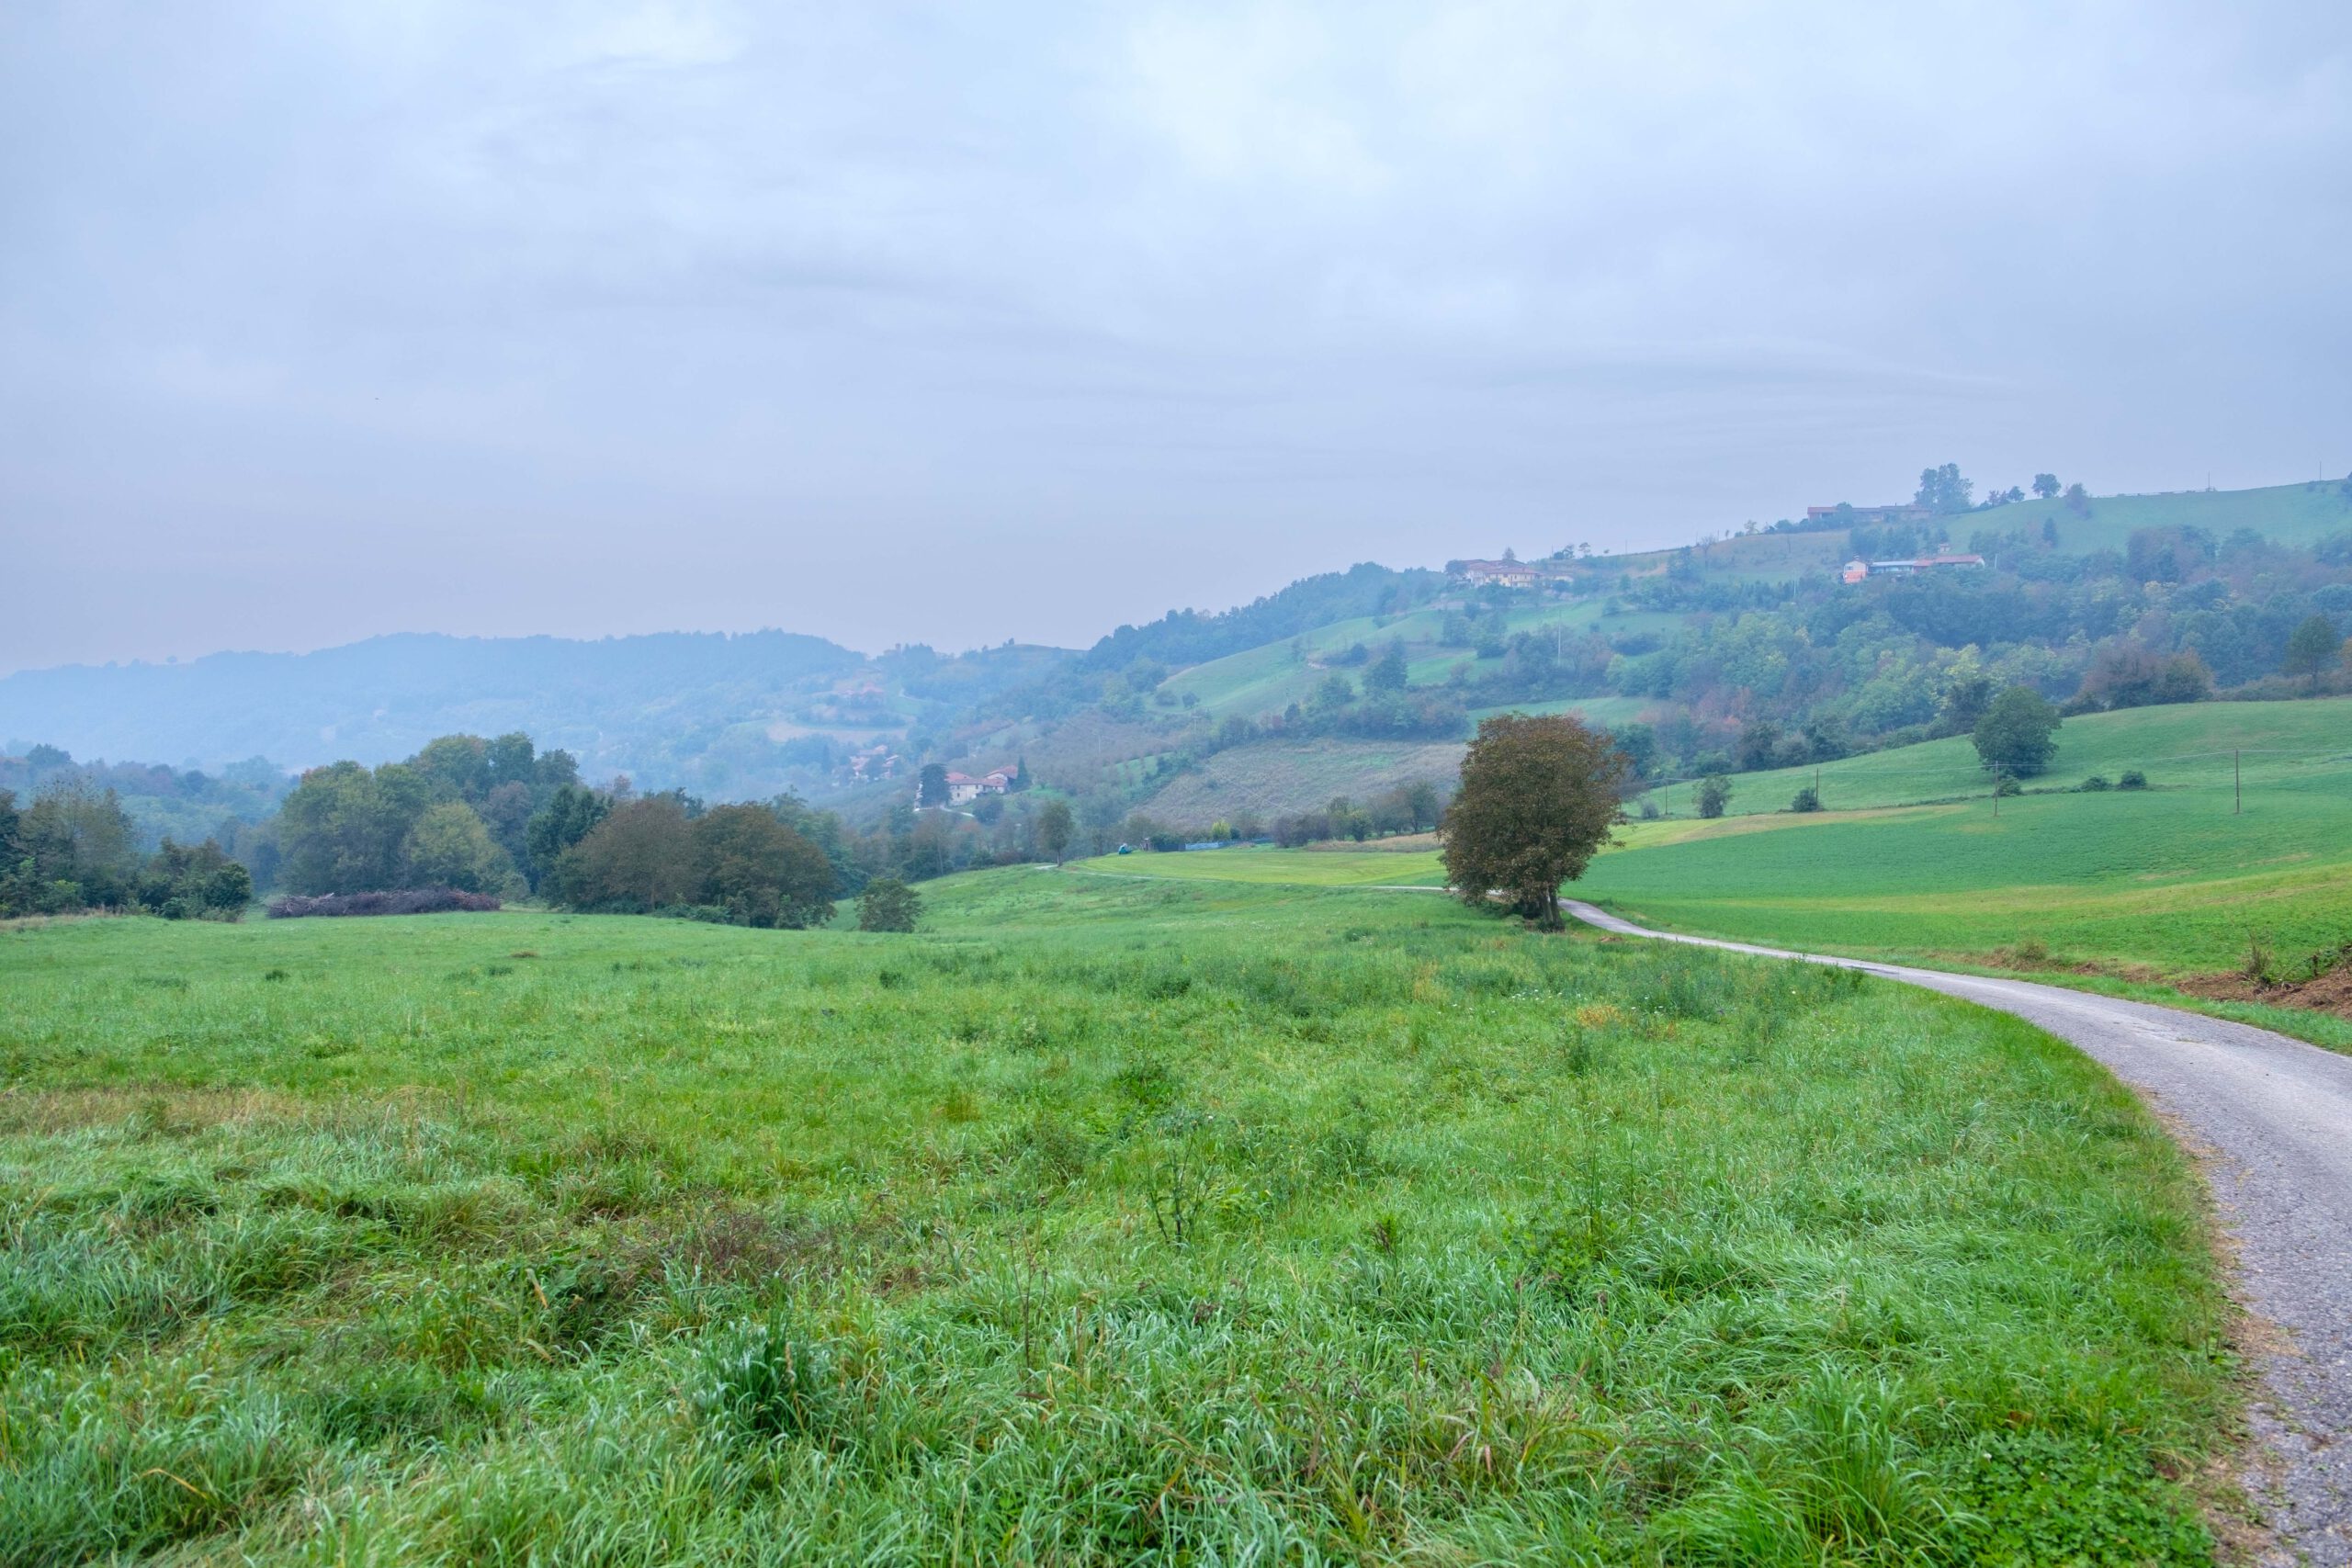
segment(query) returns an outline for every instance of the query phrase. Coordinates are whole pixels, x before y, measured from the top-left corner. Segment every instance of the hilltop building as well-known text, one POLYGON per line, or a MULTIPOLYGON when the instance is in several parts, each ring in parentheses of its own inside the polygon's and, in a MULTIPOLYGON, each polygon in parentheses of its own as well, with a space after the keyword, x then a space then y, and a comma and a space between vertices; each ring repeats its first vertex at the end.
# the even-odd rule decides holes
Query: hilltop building
POLYGON ((1002 795, 1008 793, 1012 782, 1012 775, 1000 768, 978 778, 954 770, 945 774, 949 795, 948 803, 951 807, 966 805, 983 794, 1002 795))
POLYGON ((1859 558, 1848 562, 1841 574, 1843 582, 1855 583, 1874 576, 1909 576, 1923 571, 1959 568, 1982 568, 1986 564, 1984 557, 1976 554, 1947 554, 1913 558, 1867 561, 1859 558))
POLYGON ((1913 504, 1860 507, 1840 503, 1833 506, 1808 506, 1806 513, 1808 523, 1838 523, 1874 525, 1931 522, 1935 514, 1928 507, 1913 504))
POLYGON ((1575 575, 1566 560, 1535 561, 1464 559, 1447 561, 1445 569, 1449 576, 1474 587, 1494 584, 1510 588, 1532 587, 1540 582, 1573 581, 1575 575))

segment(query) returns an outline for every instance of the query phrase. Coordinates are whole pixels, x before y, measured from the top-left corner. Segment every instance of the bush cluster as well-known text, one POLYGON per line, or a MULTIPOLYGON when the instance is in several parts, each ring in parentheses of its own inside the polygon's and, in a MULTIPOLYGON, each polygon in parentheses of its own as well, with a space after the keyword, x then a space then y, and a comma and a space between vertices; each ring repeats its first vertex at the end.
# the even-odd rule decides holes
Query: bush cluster
POLYGON ((502 908, 499 897, 447 887, 309 896, 288 895, 272 900, 266 908, 269 919, 410 915, 451 912, 492 912, 502 908))
POLYGON ((166 839, 152 856, 136 850, 136 831, 115 790, 75 778, 52 782, 21 812, 11 791, 0 788, 0 917, 69 914, 89 910, 143 911, 173 919, 236 919, 252 899, 250 873, 212 840, 189 847, 166 839))

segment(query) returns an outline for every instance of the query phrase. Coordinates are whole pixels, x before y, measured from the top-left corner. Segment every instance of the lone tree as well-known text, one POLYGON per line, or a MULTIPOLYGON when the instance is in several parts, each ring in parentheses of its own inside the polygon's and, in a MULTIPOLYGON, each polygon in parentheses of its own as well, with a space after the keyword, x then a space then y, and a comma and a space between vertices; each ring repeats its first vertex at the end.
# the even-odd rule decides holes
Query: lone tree
POLYGON ((950 794, 945 765, 936 762, 924 764, 919 773, 916 805, 920 807, 945 807, 949 802, 950 794))
POLYGON ((921 911, 921 896, 901 880, 892 877, 876 877, 867 884, 859 901, 858 930, 872 932, 914 932, 921 911))
POLYGON ((2044 771, 2056 750, 2054 735, 2063 721, 2056 708, 2030 687, 2018 685, 2004 691, 1984 711, 1974 725, 1973 739, 1983 767, 1990 773, 2028 778, 2044 771))
POLYGON ((2320 673, 2335 660, 2344 641, 2327 615, 2314 613, 2298 625, 2288 639, 2282 669, 2287 675, 2308 675, 2315 692, 2320 673))
POLYGON ((2053 499, 2062 491, 2060 482, 2054 475, 2046 472, 2038 474, 2034 477, 2032 488, 2036 496, 2045 500, 2053 499))
POLYGON ((1073 814, 1067 801, 1057 798, 1047 801, 1038 813, 1035 827, 1036 841, 1041 851, 1052 857, 1057 867, 1061 864, 1074 835, 1073 814))
POLYGON ((1548 930, 1561 927, 1558 893, 1562 883, 1577 878, 1622 816, 1621 791, 1631 772, 1628 761, 1606 734, 1589 728, 1573 716, 1503 715, 1483 720, 1462 762, 1459 788, 1439 829, 1449 882, 1458 896, 1475 908, 1487 908, 1489 890, 1501 890, 1511 910, 1548 930))

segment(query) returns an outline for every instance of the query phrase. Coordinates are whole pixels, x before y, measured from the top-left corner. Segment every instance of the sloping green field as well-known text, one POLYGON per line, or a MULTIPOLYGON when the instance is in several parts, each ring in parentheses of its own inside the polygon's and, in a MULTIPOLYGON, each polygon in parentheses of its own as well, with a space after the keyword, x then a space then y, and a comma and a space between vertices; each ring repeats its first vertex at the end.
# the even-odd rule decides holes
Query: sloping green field
POLYGON ((2038 535, 2046 520, 2056 527, 2060 548, 2075 555, 2100 549, 2124 550, 2132 533, 2141 528, 2196 526, 2222 541, 2239 529, 2250 529, 2279 542, 2308 546, 2352 529, 2352 489, 2340 479, 2232 491, 2186 491, 2095 498, 2088 518, 2075 513, 2060 501, 2031 500, 1955 519, 1952 530, 1961 543, 1976 528, 2038 535))
MULTIPOLYGON (((1702 934, 1883 956, 2003 963, 2038 943, 2050 960, 2143 967, 2165 976, 2235 969, 2259 943, 2287 974, 2311 955, 2352 941, 2352 700, 2196 705, 2086 716, 2066 722, 2053 780, 2142 769, 2153 786, 2145 791, 2034 793, 2003 801, 1997 817, 1965 739, 1938 741, 1825 765, 1823 798, 1871 808, 1800 816, 1775 810, 1814 771, 1736 775, 1732 816, 1714 822, 1686 818, 1629 824, 1574 891, 1635 919, 1702 934), (2233 749, 2243 751, 2244 810, 2230 775, 2233 749)), ((1245 850, 1120 859, 1126 874, 1308 884, 1442 885, 1436 854, 1245 850)))
MULTIPOLYGON (((2275 786, 2290 793, 2352 770, 2352 698, 2335 697, 2290 702, 2206 703, 2087 715, 2065 720, 2056 736, 2057 752, 2046 774, 2029 782, 2030 787, 2070 786, 2095 773, 2115 783, 2126 770, 2138 770, 2161 790, 2218 791, 2229 807, 2234 756, 2254 805, 2275 786)), ((1732 775, 1731 815, 1784 812, 1797 791, 1818 781, 1824 807, 1842 810, 1984 796, 1990 784, 1969 739, 1956 737, 1808 766, 1732 775)), ((1671 789, 1671 808, 1678 818, 1694 815, 1694 787, 1683 783, 1671 789)), ((1668 792, 1660 788, 1634 803, 1668 807, 1668 792)))
POLYGON ((415 1564, 1493 1563, 2207 1563, 2212 1545, 2179 1478, 2219 1474, 2234 1407, 2225 1314, 2189 1166, 2131 1097, 2077 1055, 2013 1020, 1856 976, 1639 944, 1534 937, 1439 897, 1012 870, 926 885, 933 931, 905 938, 524 914, 214 925, 96 919, 0 932, 0 1562, 415 1564))
MULTIPOLYGON (((1871 807, 1965 796, 1953 804, 1814 816, 1735 816, 1720 823, 1639 823, 1625 831, 1623 847, 1596 859, 1581 891, 1622 912, 1694 932, 1893 955, 1993 956, 1995 950, 2038 942, 2055 958, 2145 965, 2170 975, 2234 968, 2256 942, 2294 960, 2352 940, 2352 700, 2195 705, 2092 716, 2066 721, 2048 784, 2140 769, 2153 786, 2145 792, 2030 794, 2003 802, 1996 818, 1970 744, 1959 738, 1838 761, 1819 770, 1825 805, 1871 807), (2242 759, 2243 810, 2233 775, 2233 752, 2242 759)), ((1732 812, 1771 813, 1815 775, 1807 769, 1735 776, 1732 812)))

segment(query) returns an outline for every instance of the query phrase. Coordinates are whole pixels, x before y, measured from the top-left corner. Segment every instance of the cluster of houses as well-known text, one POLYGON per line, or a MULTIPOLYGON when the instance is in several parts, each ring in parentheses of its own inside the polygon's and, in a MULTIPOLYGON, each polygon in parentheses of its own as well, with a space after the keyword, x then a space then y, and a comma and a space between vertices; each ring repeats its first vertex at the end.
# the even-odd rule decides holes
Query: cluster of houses
POLYGON ((890 779, 898 775, 902 763, 899 757, 887 743, 877 742, 872 746, 851 753, 847 765, 853 780, 861 783, 890 779))
POLYGON ((1847 562, 1841 574, 1844 583, 1858 583, 1874 576, 1907 576, 1928 571, 1949 569, 1983 568, 1986 563, 1982 555, 1940 553, 1935 555, 1907 559, 1867 560, 1858 558, 1847 562))
POLYGON ((1450 576, 1473 587, 1497 585, 1510 588, 1532 587, 1541 582, 1573 581, 1576 575, 1566 560, 1523 562, 1513 559, 1493 560, 1448 560, 1445 570, 1450 576))
POLYGON ((1808 523, 1832 522, 1858 525, 1884 525, 1894 524, 1917 524, 1929 521, 1936 515, 1928 507, 1914 504, 1860 507, 1841 503, 1831 506, 1807 506, 1806 514, 1808 523))

